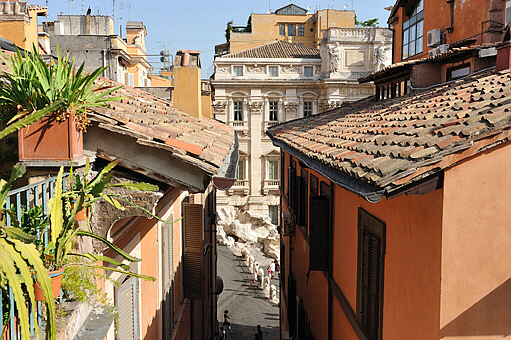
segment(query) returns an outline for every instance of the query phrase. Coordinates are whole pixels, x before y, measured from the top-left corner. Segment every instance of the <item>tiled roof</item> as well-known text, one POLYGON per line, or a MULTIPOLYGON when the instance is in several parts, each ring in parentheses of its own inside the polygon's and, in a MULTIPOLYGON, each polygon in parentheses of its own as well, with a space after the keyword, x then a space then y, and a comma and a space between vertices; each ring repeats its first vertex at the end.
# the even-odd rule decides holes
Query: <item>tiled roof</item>
POLYGON ((347 104, 326 113, 281 124, 270 128, 267 133, 278 145, 294 151, 341 173, 351 180, 390 192, 441 170, 452 166, 464 159, 501 143, 506 142, 511 138, 511 73, 507 70, 496 73, 489 71, 431 89, 414 92, 406 96, 377 102, 370 98, 347 104))
MULTIPOLYGON (((114 132, 131 136, 137 139, 137 143, 161 149, 162 155, 166 152, 171 152, 172 156, 194 165, 213 175, 217 175, 234 142, 234 131, 228 126, 215 120, 207 118, 199 119, 179 111, 173 107, 171 102, 161 99, 143 91, 128 86, 124 86, 111 95, 127 97, 127 99, 111 102, 109 108, 92 108, 89 114, 91 120, 99 122, 99 127, 114 132)), ((105 78, 100 78, 98 82, 107 85, 117 86, 122 85, 105 78)))
POLYGON ((278 41, 270 43, 246 50, 222 56, 224 58, 291 58, 314 59, 320 59, 320 50, 318 49, 295 44, 283 41, 278 41))

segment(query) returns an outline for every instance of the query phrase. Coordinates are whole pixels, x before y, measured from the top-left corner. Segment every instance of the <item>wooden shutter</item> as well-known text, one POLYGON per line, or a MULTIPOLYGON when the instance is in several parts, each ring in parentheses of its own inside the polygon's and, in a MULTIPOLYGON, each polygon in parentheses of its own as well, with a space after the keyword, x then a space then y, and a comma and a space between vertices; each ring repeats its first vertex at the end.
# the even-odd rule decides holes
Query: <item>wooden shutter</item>
POLYGON ((292 337, 296 334, 297 316, 296 290, 296 281, 292 274, 288 276, 288 308, 287 310, 288 316, 289 332, 292 337))
POLYGON ((290 167, 288 167, 287 186, 287 192, 288 204, 288 208, 292 208, 292 188, 293 184, 292 175, 292 168, 290 167))
POLYGON ((138 318, 139 314, 138 301, 138 278, 131 277, 123 283, 118 292, 118 309, 119 317, 119 339, 126 340, 139 340, 139 333, 138 318))
POLYGON ((330 220, 329 211, 330 205, 329 200, 326 196, 314 196, 310 198, 310 219, 309 223, 310 227, 310 234, 309 238, 310 244, 309 250, 310 262, 309 266, 310 270, 327 271, 329 270, 329 263, 330 261, 329 256, 330 220))
MULTIPOLYGON (((174 327, 174 274, 173 270, 174 258, 173 235, 173 224, 163 224, 162 229, 162 246, 163 296, 164 299, 163 304, 163 340, 169 340, 174 327)), ((170 215, 170 221, 174 220, 173 215, 170 215)))
POLYGON ((183 262, 184 266, 183 270, 184 296, 191 299, 202 300, 203 276, 203 245, 204 241, 203 214, 203 206, 198 204, 183 203, 184 227, 184 253, 183 262))
MULTIPOLYGON (((308 214, 307 216, 308 202, 308 172, 302 169, 301 174, 299 178, 300 186, 300 198, 298 210, 299 218, 299 225, 306 227, 307 225, 307 220, 308 214)), ((307 228, 304 229, 307 231, 307 228)))
POLYGON ((385 245, 385 224, 369 214, 362 209, 359 209, 359 243, 358 287, 357 314, 359 323, 366 333, 369 339, 381 339, 383 291, 383 276, 385 245))

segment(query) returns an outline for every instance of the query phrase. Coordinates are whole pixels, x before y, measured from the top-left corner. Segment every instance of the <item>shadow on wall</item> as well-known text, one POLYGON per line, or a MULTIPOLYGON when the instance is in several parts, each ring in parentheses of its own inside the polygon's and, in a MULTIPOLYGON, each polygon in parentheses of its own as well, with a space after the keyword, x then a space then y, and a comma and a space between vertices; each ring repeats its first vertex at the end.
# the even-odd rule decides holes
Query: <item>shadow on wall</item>
POLYGON ((456 336, 472 336, 476 337, 495 336, 501 336, 503 337, 511 335, 511 278, 490 293, 476 303, 440 330, 440 338, 456 336))

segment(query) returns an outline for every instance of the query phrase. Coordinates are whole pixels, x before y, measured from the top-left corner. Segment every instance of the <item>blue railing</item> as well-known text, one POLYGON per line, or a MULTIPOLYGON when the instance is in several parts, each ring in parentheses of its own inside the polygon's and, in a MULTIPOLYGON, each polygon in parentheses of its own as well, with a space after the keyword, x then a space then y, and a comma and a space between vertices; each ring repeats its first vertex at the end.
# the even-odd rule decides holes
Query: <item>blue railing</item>
MULTIPOLYGON (((5 207, 9 209, 14 206, 18 220, 21 222, 22 213, 24 209, 28 211, 32 208, 38 206, 42 206, 45 217, 48 213, 48 202, 54 195, 55 184, 58 177, 55 176, 39 182, 10 191, 7 198, 5 207)), ((15 314, 15 303, 11 289, 9 287, 8 291, 3 291, 1 295, 9 297, 9 323, 7 328, 4 324, 4 305, 0 303, 0 314, 2 329, 7 329, 8 334, 4 334, 3 339, 17 340, 21 339, 19 327, 16 323, 15 314)), ((41 312, 41 302, 37 302, 37 316, 38 324, 40 327, 42 323, 41 312)), ((33 317, 33 313, 30 313, 30 319, 31 333, 34 334, 35 327, 33 317)), ((46 247, 48 243, 48 228, 46 228, 43 236, 44 246, 46 247)), ((70 175, 65 173, 63 181, 63 190, 65 190, 66 178, 70 175)), ((11 225, 10 215, 6 215, 6 224, 11 225)))

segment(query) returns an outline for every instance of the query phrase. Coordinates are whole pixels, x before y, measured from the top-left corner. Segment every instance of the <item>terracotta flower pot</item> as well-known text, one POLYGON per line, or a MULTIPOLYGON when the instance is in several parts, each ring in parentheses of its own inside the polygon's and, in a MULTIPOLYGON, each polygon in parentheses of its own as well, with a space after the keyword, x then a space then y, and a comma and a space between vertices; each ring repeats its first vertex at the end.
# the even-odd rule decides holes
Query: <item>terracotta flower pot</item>
MULTIPOLYGON (((54 298, 58 297, 60 294, 61 283, 62 275, 65 269, 63 268, 61 269, 56 271, 48 272, 49 275, 52 280, 52 289, 54 298)), ((44 301, 45 299, 44 294, 38 282, 35 282, 33 286, 34 290, 35 298, 36 301, 44 301)))
POLYGON ((20 161, 69 161, 75 159, 83 158, 83 132, 76 129, 76 120, 73 114, 63 121, 57 120, 56 114, 51 114, 28 126, 18 131, 18 149, 20 161))
MULTIPOLYGON (((91 209, 89 204, 86 208, 78 211, 75 216, 75 221, 85 221, 85 220, 90 218, 90 211, 91 209)), ((76 201, 77 200, 72 200, 71 203, 71 211, 74 207, 74 204, 76 201)), ((86 199, 84 203, 88 202, 90 200, 86 199)))

